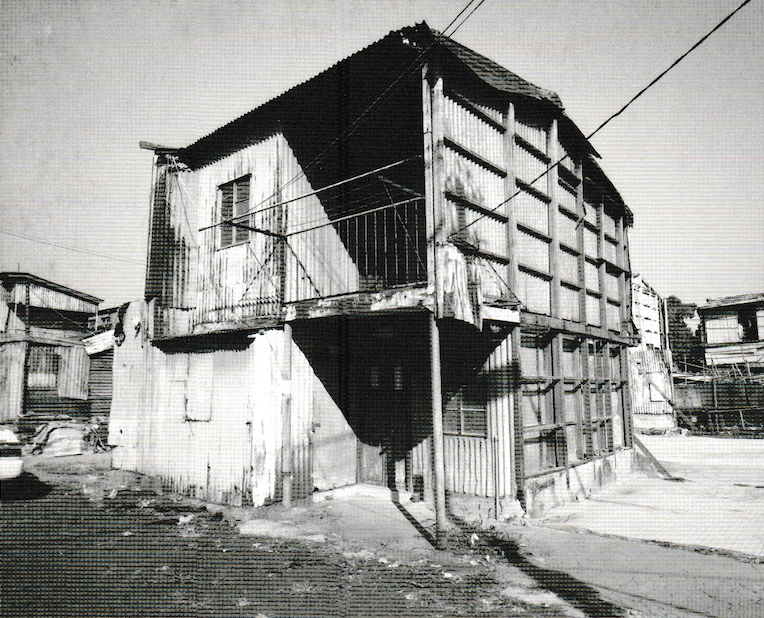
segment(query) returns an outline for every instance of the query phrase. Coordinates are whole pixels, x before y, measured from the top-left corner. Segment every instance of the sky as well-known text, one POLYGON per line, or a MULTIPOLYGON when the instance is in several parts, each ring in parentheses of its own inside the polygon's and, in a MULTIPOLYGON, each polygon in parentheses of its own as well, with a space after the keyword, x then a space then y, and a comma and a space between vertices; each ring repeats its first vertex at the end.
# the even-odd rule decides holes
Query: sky
MULTIPOLYGON (((139 140, 183 147, 394 30, 423 20, 443 31, 468 0, 313 1, 267 0, 0 0, 0 270, 29 272, 104 299, 103 308, 143 296, 153 153, 138 148, 139 140)), ((711 298, 764 291, 764 0, 754 0, 592 140, 602 166, 635 215, 630 235, 632 268, 661 294, 700 304, 711 298)), ((486 0, 452 37, 539 86, 558 92, 569 115, 587 135, 731 12, 743 0, 486 0)))

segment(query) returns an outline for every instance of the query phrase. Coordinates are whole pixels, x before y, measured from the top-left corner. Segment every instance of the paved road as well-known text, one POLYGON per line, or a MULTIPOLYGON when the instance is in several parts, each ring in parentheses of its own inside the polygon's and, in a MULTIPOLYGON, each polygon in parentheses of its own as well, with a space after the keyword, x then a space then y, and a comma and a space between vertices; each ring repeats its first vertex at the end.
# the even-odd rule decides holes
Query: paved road
POLYGON ((681 480, 673 481, 637 474, 594 495, 587 501, 554 510, 543 520, 550 525, 579 528, 606 534, 692 546, 709 547, 725 551, 764 558, 764 440, 681 436, 641 436, 642 441, 669 472, 681 480))

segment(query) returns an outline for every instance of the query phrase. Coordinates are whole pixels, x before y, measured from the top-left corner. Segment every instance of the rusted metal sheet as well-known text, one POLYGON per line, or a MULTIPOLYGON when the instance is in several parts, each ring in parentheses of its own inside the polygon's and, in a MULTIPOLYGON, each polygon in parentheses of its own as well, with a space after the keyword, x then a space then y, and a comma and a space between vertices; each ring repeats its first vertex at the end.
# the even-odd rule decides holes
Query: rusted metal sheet
MULTIPOLYGON (((174 489, 206 499, 227 504, 264 504, 281 498, 282 425, 281 399, 288 388, 292 395, 291 416, 293 491, 294 498, 305 497, 313 491, 313 454, 315 375, 300 349, 293 345, 291 385, 285 382, 280 353, 283 340, 281 330, 268 330, 260 333, 239 349, 212 348, 208 350, 167 352, 146 343, 144 329, 129 331, 125 342, 114 350, 114 391, 110 423, 110 442, 116 446, 115 466, 163 477, 174 489)), ((352 437, 339 409, 324 397, 321 416, 327 424, 321 437, 334 460, 341 459, 345 470, 354 470, 355 449, 337 452, 334 443, 342 444, 352 437)), ((143 302, 130 305, 127 321, 145 321, 149 311, 143 302)), ((325 474, 322 483, 335 486, 355 481, 346 474, 335 474, 330 480, 325 474)), ((319 466, 325 469, 328 462, 323 458, 319 466)))
POLYGON ((8 421, 17 419, 21 413, 23 400, 24 366, 27 343, 22 341, 0 343, 0 421, 8 421))
POLYGON ((60 366, 57 387, 58 395, 65 398, 83 400, 88 400, 88 379, 90 362, 84 346, 58 346, 57 351, 60 358, 60 366))

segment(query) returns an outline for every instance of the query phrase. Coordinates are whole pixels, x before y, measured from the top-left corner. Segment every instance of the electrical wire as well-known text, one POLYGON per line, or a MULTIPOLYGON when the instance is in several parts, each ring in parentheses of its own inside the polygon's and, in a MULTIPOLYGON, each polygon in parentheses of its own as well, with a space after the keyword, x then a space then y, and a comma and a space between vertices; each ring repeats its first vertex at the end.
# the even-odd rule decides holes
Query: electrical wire
MULTIPOLYGON (((585 138, 589 140, 613 120, 619 116, 640 97, 690 54, 701 45, 714 33, 752 0, 744 0, 737 8, 730 13, 705 35, 656 77, 652 80, 617 111, 610 116, 585 138)), ((476 219, 453 232, 451 236, 457 235, 509 202, 523 191, 518 190, 512 195, 484 213, 479 215, 476 219)), ((541 174, 528 184, 532 186, 539 180, 543 178, 563 162, 568 155, 567 154, 551 165, 541 174)))
POLYGON ((4 230, 0 230, 0 234, 3 234, 54 247, 78 253, 100 257, 106 259, 140 265, 144 263, 125 258, 121 258, 87 250, 73 247, 51 242, 21 234, 4 230))
MULTIPOLYGON (((415 59, 353 122, 322 151, 281 187, 282 190, 306 175, 306 172, 314 167, 340 143, 350 137, 356 130, 358 125, 379 103, 385 97, 398 86, 401 81, 411 75, 422 66, 422 60, 440 41, 453 35, 474 13, 486 0, 480 0, 470 13, 456 26, 452 32, 447 34, 448 30, 454 25, 464 12, 468 10, 475 0, 470 0, 456 16, 415 59)), ((269 200, 276 194, 272 194, 254 207, 257 208, 269 200)))

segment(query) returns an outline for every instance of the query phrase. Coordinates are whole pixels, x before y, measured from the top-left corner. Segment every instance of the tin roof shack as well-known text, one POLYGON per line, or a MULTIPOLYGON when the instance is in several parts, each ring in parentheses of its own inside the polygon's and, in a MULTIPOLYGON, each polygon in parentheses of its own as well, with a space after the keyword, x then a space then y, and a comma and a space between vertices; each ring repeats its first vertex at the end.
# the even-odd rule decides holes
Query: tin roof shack
POLYGON ((115 351, 115 388, 110 431, 117 465, 165 477, 177 488, 214 500, 263 504, 349 483, 370 482, 422 493, 442 512, 446 490, 453 509, 481 504, 495 516, 506 516, 523 507, 534 512, 587 491, 631 465, 632 430, 627 381, 626 346, 632 342, 627 229, 632 215, 595 161, 596 153, 564 111, 557 95, 531 84, 488 59, 421 24, 399 30, 183 149, 141 144, 155 152, 153 205, 145 303, 131 305, 125 316, 125 340, 115 351))
POLYGON ((631 401, 635 430, 647 433, 667 431, 676 428, 676 420, 673 405, 673 380, 671 372, 672 362, 668 341, 666 308, 663 300, 651 286, 637 273, 631 276, 632 296, 632 317, 640 338, 640 345, 629 348, 629 374, 631 401))
POLYGON ((88 389, 89 362, 82 340, 88 334, 87 327, 88 318, 96 312, 100 299, 27 273, 2 272, 0 278, 0 421, 12 421, 26 430, 33 429, 39 422, 62 414, 77 417, 89 418, 88 389))
POLYGON ((706 304, 697 308, 701 319, 706 362, 707 366, 732 369, 743 375, 758 374, 764 373, 764 293, 733 296, 708 300, 706 304))

